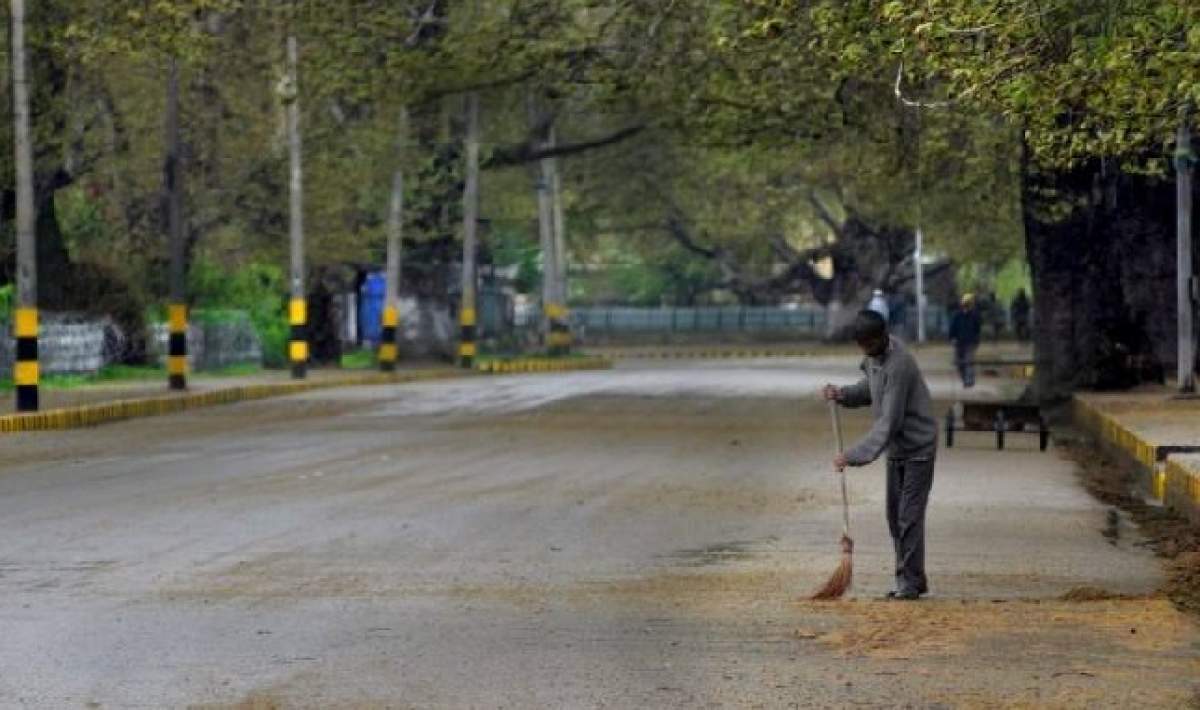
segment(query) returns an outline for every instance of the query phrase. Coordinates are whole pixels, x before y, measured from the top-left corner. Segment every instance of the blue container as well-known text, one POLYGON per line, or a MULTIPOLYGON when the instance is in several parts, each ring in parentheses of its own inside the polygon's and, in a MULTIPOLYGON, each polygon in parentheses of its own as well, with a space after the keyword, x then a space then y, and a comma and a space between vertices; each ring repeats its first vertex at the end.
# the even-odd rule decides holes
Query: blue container
POLYGON ((386 282, 385 275, 381 272, 371 272, 364 281, 359 296, 359 331, 362 342, 379 343, 381 339, 382 319, 386 294, 386 282))

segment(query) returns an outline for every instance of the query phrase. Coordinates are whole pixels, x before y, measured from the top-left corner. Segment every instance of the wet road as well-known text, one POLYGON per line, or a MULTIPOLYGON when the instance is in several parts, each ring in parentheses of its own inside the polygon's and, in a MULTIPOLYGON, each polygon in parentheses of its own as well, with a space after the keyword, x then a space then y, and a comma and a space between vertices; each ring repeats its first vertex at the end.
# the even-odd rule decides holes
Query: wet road
MULTIPOLYGON (((74 432, 5 438, 0 490, 0 707, 769 707, 935 705, 981 707, 997 702, 1075 706, 1171 705, 1195 699, 1200 637, 1195 624, 1148 594, 1162 581, 1159 565, 1123 520, 1115 543, 1102 535, 1108 512, 1078 485, 1072 464, 1019 439, 1001 453, 982 434, 940 454, 929 522, 932 599, 908 606, 872 600, 889 586, 890 544, 883 524, 883 464, 853 472, 850 482, 857 582, 850 601, 828 605, 798 601, 836 565, 840 515, 827 412, 815 398, 819 385, 853 375, 852 358, 675 364, 628 363, 614 371, 335 390, 74 432), (1138 598, 1080 604, 1055 599, 1084 585, 1138 598)), ((949 373, 935 373, 935 396, 953 395, 949 373)), ((857 412, 845 418, 851 436, 868 424, 857 412)))

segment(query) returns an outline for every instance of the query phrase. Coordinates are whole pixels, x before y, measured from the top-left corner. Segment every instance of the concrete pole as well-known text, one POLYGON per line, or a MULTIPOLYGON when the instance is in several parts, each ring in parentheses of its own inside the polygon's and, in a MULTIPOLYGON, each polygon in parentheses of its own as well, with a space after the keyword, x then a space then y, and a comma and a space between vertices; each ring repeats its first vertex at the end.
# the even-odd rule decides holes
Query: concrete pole
POLYGON ((171 57, 168 78, 165 127, 166 155, 164 166, 164 185, 167 193, 168 235, 170 262, 169 272, 168 337, 168 387, 174 390, 185 390, 187 386, 188 358, 187 347, 188 321, 186 294, 186 274, 183 223, 183 189, 181 163, 182 158, 180 128, 179 66, 177 57, 171 57))
POLYGON ((923 230, 919 227, 915 231, 914 265, 917 313, 917 337, 918 343, 926 343, 925 296, 923 266, 923 230))
POLYGON ((39 407, 39 391, 38 332, 39 328, 36 235, 30 114, 29 83, 26 64, 25 25, 25 0, 11 0, 12 42, 11 52, 12 62, 14 106, 14 153, 16 185, 17 298, 14 322, 14 334, 17 348, 14 375, 16 390, 16 409, 20 412, 36 412, 39 407))
POLYGON ((1177 302, 1178 324, 1178 358, 1177 379, 1181 393, 1195 392, 1195 339, 1193 313, 1195 295, 1193 291, 1196 279, 1193 273, 1192 254, 1192 227, 1193 157, 1188 116, 1185 112, 1178 129, 1176 154, 1178 215, 1177 213, 1177 302))
POLYGON ((291 330, 289 346, 289 358, 294 379, 302 379, 306 377, 309 358, 309 348, 307 328, 307 303, 305 287, 305 261, 304 248, 302 147, 298 77, 298 43, 294 34, 289 34, 287 41, 287 64, 289 91, 287 117, 290 169, 289 191, 290 201, 290 290, 289 319, 291 330))
POLYGON ((471 92, 466 99, 467 128, 466 143, 466 170, 463 200, 463 244, 460 319, 460 365, 467 369, 472 368, 477 357, 476 262, 478 243, 477 235, 479 206, 480 106, 478 93, 471 92))

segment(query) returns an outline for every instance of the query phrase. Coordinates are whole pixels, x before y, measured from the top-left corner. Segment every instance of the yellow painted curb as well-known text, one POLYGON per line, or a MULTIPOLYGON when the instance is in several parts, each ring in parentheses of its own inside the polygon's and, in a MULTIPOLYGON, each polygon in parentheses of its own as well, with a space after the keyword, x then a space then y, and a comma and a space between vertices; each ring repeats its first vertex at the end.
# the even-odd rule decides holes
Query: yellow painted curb
POLYGON ((1073 404, 1073 413, 1076 422, 1099 438, 1103 444, 1122 452, 1141 465, 1148 477, 1148 489, 1151 494, 1167 506, 1186 515, 1195 522, 1200 522, 1200 467, 1195 466, 1179 455, 1171 454, 1160 459, 1159 447, 1149 442, 1127 427, 1122 425, 1116 417, 1077 397, 1073 404))
POLYGON ((1073 412, 1075 420, 1085 428, 1090 430, 1108 444, 1119 449, 1147 468, 1152 470, 1159 464, 1157 447, 1122 425, 1113 416, 1076 397, 1073 402, 1073 412))
POLYGON ((259 384, 231 387, 207 392, 152 398, 124 400, 56 409, 41 412, 0 416, 0 433, 13 433, 64 430, 88 427, 122 420, 170 414, 200 408, 297 394, 322 389, 364 385, 397 384, 420 381, 457 378, 470 375, 456 370, 418 370, 400 373, 369 373, 332 378, 326 380, 259 384))
POLYGON ((704 350, 674 349, 654 350, 631 350, 616 352, 606 351, 602 357, 614 360, 647 359, 749 359, 772 358, 800 358, 814 354, 811 349, 781 349, 777 350, 757 349, 708 349, 704 350))
MULTIPOLYGON (((0 415, 0 434, 78 429, 124 420, 171 414, 201 408, 298 394, 317 390, 343 387, 406 383, 475 376, 471 371, 447 369, 443 370, 419 370, 391 373, 370 372, 314 381, 269 383, 231 387, 207 392, 140 399, 124 400, 56 409, 35 413, 0 415)), ((584 358, 571 360, 527 359, 505 362, 483 362, 476 368, 477 372, 492 374, 511 374, 541 372, 556 372, 611 369, 613 361, 603 358, 584 358)))
POLYGON ((606 358, 595 357, 564 360, 545 358, 522 358, 505 361, 486 361, 479 363, 475 368, 481 372, 499 374, 532 373, 561 372, 599 370, 604 370, 613 368, 613 362, 606 358))
MULTIPOLYGON (((237 386, 207 392, 139 399, 124 400, 48 410, 35 413, 0 415, 0 434, 78 429, 129 419, 165 415, 206 407, 292 395, 316 390, 343 387, 407 383, 474 376, 472 371, 446 369, 442 370, 420 370, 392 373, 375 372, 349 375, 317 381, 284 382, 237 386)), ((478 372, 498 374, 610 369, 613 362, 602 358, 587 358, 565 361, 542 359, 484 363, 477 368, 478 372)))
POLYGON ((1200 524, 1200 466, 1194 466, 1175 456, 1170 456, 1166 462, 1163 500, 1168 506, 1177 510, 1186 511, 1192 521, 1200 524))

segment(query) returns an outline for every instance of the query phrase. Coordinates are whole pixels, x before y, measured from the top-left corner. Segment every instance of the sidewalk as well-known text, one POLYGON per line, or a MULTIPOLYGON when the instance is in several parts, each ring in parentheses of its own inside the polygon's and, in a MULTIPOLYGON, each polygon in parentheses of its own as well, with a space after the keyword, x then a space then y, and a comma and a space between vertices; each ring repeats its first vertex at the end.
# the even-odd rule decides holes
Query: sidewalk
POLYGON ((1200 398, 1177 398, 1170 389, 1156 387, 1125 393, 1077 393, 1074 402, 1074 416, 1076 423, 1099 439, 1106 448, 1117 452, 1137 463, 1144 474, 1145 492, 1195 521, 1200 523, 1200 398))

